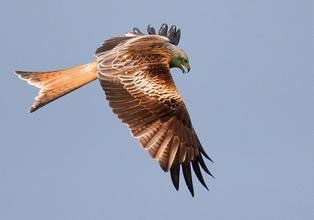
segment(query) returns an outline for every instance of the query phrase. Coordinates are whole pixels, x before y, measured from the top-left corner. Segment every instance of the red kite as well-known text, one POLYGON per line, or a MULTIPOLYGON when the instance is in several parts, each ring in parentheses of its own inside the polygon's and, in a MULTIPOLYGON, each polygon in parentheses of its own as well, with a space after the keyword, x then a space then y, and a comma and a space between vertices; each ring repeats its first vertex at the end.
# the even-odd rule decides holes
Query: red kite
POLYGON ((191 165, 197 177, 203 186, 208 189, 202 175, 200 167, 207 173, 212 176, 204 162, 203 156, 212 161, 204 150, 193 127, 185 104, 175 85, 170 72, 170 68, 176 67, 185 72, 190 72, 189 59, 185 52, 176 46, 179 42, 181 33, 174 25, 168 30, 168 26, 163 23, 157 35, 154 28, 149 25, 147 29, 148 34, 143 34, 136 28, 131 32, 119 37, 114 37, 107 40, 96 51, 97 60, 91 63, 67 69, 48 72, 34 72, 16 71, 17 76, 40 89, 39 93, 30 109, 33 112, 54 100, 73 91, 78 88, 89 83, 94 80, 98 79, 105 93, 110 106, 115 114, 129 127, 133 136, 139 140, 143 148, 147 150, 152 157, 157 160, 164 171, 170 171, 171 178, 175 188, 179 190, 179 181, 180 167, 182 167, 184 178, 190 192, 194 197, 191 169, 191 165))

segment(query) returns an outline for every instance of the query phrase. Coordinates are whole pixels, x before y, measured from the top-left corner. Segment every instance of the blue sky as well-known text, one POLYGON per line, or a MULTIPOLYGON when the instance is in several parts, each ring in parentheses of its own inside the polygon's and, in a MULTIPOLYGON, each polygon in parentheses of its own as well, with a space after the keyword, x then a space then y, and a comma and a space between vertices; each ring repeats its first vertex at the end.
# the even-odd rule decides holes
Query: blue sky
POLYGON ((0 145, 0 220, 30 219, 61 220, 76 219, 249 219, 314 219, 314 199, 313 80, 313 4, 309 1, 139 1, 50 1, 21 1, 14 0, 0 2, 1 75, 0 88, 1 108, 0 145), (26 112, 38 90, 27 85, 12 74, 13 70, 53 70, 88 63, 94 59, 93 53, 105 38, 122 34, 137 26, 144 30, 149 23, 157 27, 165 22, 178 25, 182 31, 180 46, 188 53, 192 69, 190 74, 184 75, 177 70, 171 70, 177 86, 184 97, 194 126, 207 152, 216 163, 208 165, 217 179, 205 178, 211 191, 206 191, 194 178, 195 198, 191 197, 182 180, 179 193, 173 187, 168 173, 164 173, 131 136, 126 126, 119 121, 111 111, 97 81, 63 98, 32 114, 26 112))

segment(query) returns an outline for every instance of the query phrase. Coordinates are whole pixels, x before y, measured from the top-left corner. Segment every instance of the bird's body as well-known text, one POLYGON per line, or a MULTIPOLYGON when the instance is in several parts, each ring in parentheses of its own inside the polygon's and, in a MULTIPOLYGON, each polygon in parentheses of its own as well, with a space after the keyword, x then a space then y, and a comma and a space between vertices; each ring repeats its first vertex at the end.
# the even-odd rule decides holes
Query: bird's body
POLYGON ((52 101, 98 78, 113 111, 122 121, 127 124, 133 136, 139 139, 141 144, 154 159, 158 160, 161 167, 164 171, 170 171, 172 182, 177 190, 179 186, 180 165, 182 167, 184 178, 190 191, 194 195, 191 172, 191 165, 201 183, 207 188, 201 172, 200 167, 211 175, 203 160, 202 155, 209 159, 202 146, 193 127, 182 97, 176 88, 169 69, 176 66, 184 72, 190 70, 188 58, 185 52, 176 46, 179 42, 180 32, 174 26, 168 31, 167 25, 160 27, 159 35, 155 35, 155 30, 149 25, 148 30, 149 35, 144 35, 136 29, 132 32, 120 37, 109 38, 96 51, 96 61, 88 64, 63 70, 48 72, 28 72, 16 71, 20 78, 41 89, 30 110, 32 112, 52 101))

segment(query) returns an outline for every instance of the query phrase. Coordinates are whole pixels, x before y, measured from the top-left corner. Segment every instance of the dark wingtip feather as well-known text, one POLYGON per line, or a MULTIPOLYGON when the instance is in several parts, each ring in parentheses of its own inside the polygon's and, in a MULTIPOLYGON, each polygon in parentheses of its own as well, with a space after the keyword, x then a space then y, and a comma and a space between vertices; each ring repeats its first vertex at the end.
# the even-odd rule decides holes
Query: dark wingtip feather
POLYGON ((168 26, 165 22, 164 24, 162 24, 159 30, 159 35, 164 36, 166 37, 167 35, 168 30, 168 26))
POLYGON ((181 31, 182 30, 178 29, 175 34, 175 36, 174 45, 178 45, 178 44, 180 40, 181 35, 181 31))
POLYGON ((208 156, 198 138, 198 136, 196 140, 200 151, 203 156, 204 156, 213 163, 215 162, 208 156))
POLYGON ((177 191, 179 190, 179 183, 180 171, 180 167, 178 164, 177 166, 173 166, 170 170, 171 179, 174 186, 177 191))
POLYGON ((193 198, 194 196, 194 191, 192 178, 191 171, 190 163, 188 161, 187 163, 183 163, 182 165, 183 175, 187 186, 192 196, 193 198))
POLYGON ((214 163, 212 159, 208 156, 203 147, 198 137, 196 135, 196 141, 199 149, 202 155, 204 156, 213 163, 214 163))
POLYGON ((147 29, 147 33, 151 35, 156 35, 156 33, 155 29, 152 25, 148 25, 147 29))
POLYGON ((206 158, 213 163, 215 162, 209 157, 201 145, 200 147, 199 147, 202 154, 202 155, 206 156, 204 157, 206 158))
POLYGON ((199 158, 199 162, 204 171, 212 177, 215 178, 211 173, 207 167, 201 155, 200 154, 198 160, 199 158))
POLYGON ((143 35, 143 33, 138 29, 140 28, 135 27, 134 26, 133 31, 134 34, 143 35))
POLYGON ((169 40, 170 43, 175 44, 176 40, 176 35, 175 37, 176 33, 176 26, 174 25, 173 24, 170 28, 170 29, 167 36, 169 40))
POLYGON ((199 165, 198 161, 192 161, 192 163, 193 169, 198 179, 204 187, 208 190, 209 190, 203 178, 199 165))

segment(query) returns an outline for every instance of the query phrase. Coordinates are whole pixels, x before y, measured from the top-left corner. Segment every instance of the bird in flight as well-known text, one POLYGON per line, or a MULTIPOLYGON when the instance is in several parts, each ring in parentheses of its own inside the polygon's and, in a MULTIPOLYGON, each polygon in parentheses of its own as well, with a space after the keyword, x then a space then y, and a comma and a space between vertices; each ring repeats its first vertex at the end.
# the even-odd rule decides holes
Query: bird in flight
POLYGON ((193 127, 185 104, 175 85, 170 72, 170 68, 180 68, 183 73, 191 71, 187 54, 177 46, 180 39, 181 31, 174 25, 168 28, 167 24, 163 24, 157 32, 150 24, 147 29, 147 34, 143 34, 137 27, 122 36, 109 38, 95 51, 96 61, 80 66, 55 71, 43 72, 36 72, 16 71, 17 76, 34 86, 40 88, 39 93, 29 110, 32 113, 47 104, 93 81, 98 79, 112 110, 122 122, 127 124, 133 137, 137 138, 144 149, 148 150, 151 157, 159 162, 160 166, 165 172, 169 171, 174 186, 178 191, 180 171, 182 167, 184 180, 193 197, 194 195, 191 166, 201 184, 208 190, 202 174, 201 168, 208 174, 212 176, 204 161, 202 156, 212 161, 203 148, 193 127))

